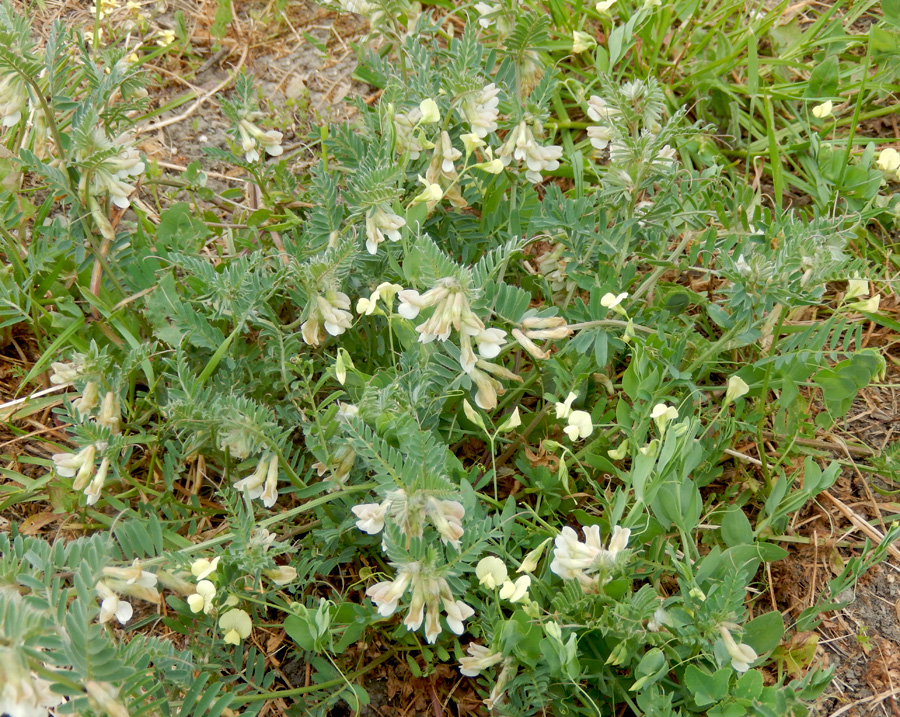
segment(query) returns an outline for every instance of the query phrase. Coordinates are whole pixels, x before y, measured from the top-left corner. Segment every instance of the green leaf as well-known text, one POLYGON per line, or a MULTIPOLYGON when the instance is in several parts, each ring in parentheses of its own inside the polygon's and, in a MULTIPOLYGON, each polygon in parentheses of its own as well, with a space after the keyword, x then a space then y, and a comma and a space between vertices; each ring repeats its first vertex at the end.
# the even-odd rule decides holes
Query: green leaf
POLYGON ((826 99, 837 95, 839 80, 839 61, 836 55, 831 55, 816 66, 810 76, 805 93, 805 97, 817 99, 826 99))
POLYGON ((900 0, 881 0, 881 8, 885 21, 894 26, 900 28, 900 0))
POLYGON ((697 705, 702 707, 719 702, 727 696, 730 676, 733 671, 729 667, 720 669, 712 675, 700 669, 694 665, 689 665, 685 671, 685 684, 697 705))
POLYGON ((745 624, 742 641, 750 646, 760 655, 770 652, 780 643, 784 633, 784 622, 781 613, 776 610, 757 617, 745 624))
POLYGON ((751 544, 754 539, 753 530, 749 521, 742 509, 739 506, 731 505, 723 518, 721 526, 721 531, 722 539, 728 547, 751 544))

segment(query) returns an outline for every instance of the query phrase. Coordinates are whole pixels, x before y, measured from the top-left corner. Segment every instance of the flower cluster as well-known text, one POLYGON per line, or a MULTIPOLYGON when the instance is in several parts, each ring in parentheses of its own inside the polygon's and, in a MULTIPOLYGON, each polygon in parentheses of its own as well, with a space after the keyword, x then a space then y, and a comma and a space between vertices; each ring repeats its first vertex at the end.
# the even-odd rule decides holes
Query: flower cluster
POLYGON ((108 622, 114 617, 121 624, 125 624, 133 616, 133 607, 122 595, 138 598, 155 604, 159 603, 160 597, 156 588, 158 576, 142 569, 140 561, 136 558, 129 568, 107 567, 102 570, 105 577, 96 584, 95 589, 101 601, 99 620, 102 624, 108 622))
POLYGON ((608 573, 615 567, 629 540, 631 531, 617 526, 613 529, 608 548, 603 548, 599 526, 594 525, 583 528, 585 542, 579 541, 576 533, 571 527, 565 526, 554 542, 555 547, 550 568, 553 573, 565 579, 576 579, 585 593, 596 592, 600 584, 608 579, 608 573))
POLYGON ((438 281, 434 287, 420 295, 416 290, 406 290, 399 292, 400 305, 397 312, 406 319, 415 319, 422 310, 434 307, 433 314, 416 328, 421 343, 428 343, 437 339, 446 342, 454 328, 460 335, 460 365, 477 387, 476 404, 487 411, 496 407, 498 395, 505 391, 493 375, 518 381, 522 379, 504 368, 485 360, 497 357, 505 344, 506 332, 495 328, 486 328, 484 323, 472 312, 465 292, 456 279, 446 278, 438 281), (481 359, 475 353, 476 346, 481 359))
POLYGON ((265 131, 246 119, 241 119, 238 124, 238 130, 241 141, 241 146, 247 162, 257 162, 260 157, 259 150, 261 147, 268 156, 279 156, 284 153, 281 144, 283 137, 283 133, 273 130, 265 131))
POLYGON ((601 97, 594 95, 588 100, 587 111, 588 117, 599 124, 595 126, 588 127, 587 132, 591 145, 598 150, 604 150, 615 137, 614 123, 619 111, 610 107, 601 97))
POLYGON ((477 94, 473 93, 466 96, 462 102, 462 114, 471 127, 471 132, 482 139, 492 132, 496 131, 499 114, 499 89, 493 82, 482 88, 477 94))
POLYGON ((589 437, 593 432, 593 424, 590 414, 585 411, 571 409, 572 404, 578 395, 570 391, 565 401, 555 403, 556 418, 560 420, 567 420, 567 426, 563 429, 570 440, 575 441, 589 437))
POLYGON ((233 487, 240 492, 247 488, 250 499, 260 498, 267 509, 275 505, 278 495, 277 488, 279 461, 277 454, 267 454, 262 455, 254 472, 250 475, 236 482, 233 487))
POLYGON ((447 625, 456 635, 461 635, 464 630, 463 621, 474 615, 474 610, 465 602, 455 599, 446 580, 434 566, 416 561, 398 565, 395 580, 379 582, 367 589, 366 594, 378 608, 378 613, 385 617, 392 615, 396 610, 402 596, 411 588, 411 596, 409 610, 403 624, 413 632, 425 623, 425 633, 427 641, 433 644, 442 631, 440 621, 441 605, 445 614, 447 625))
POLYGON ((358 519, 356 525, 362 531, 372 535, 380 533, 383 529, 386 516, 390 515, 408 538, 422 538, 425 521, 430 521, 440 535, 442 542, 459 549, 460 539, 463 535, 462 520, 465 514, 463 505, 457 501, 439 499, 422 490, 411 495, 401 488, 387 493, 383 502, 357 505, 351 509, 358 519))
MULTIPOLYGON (((84 491, 88 505, 96 504, 107 478, 110 467, 110 457, 103 456, 99 469, 95 472, 95 462, 98 452, 107 449, 107 444, 104 440, 86 446, 76 453, 59 453, 52 456, 55 470, 61 477, 73 477, 73 491, 84 491)), ((81 421, 91 418, 91 413, 99 404, 100 408, 96 416, 92 419, 96 425, 104 427, 114 434, 119 433, 121 421, 121 408, 119 400, 115 392, 110 390, 105 393, 101 403, 99 399, 100 387, 98 380, 88 380, 80 396, 73 401, 72 405, 81 421)), ((58 385, 67 384, 83 376, 84 368, 82 360, 78 358, 72 364, 56 363, 52 365, 51 383, 58 385)))
POLYGON ((324 296, 317 295, 313 304, 310 309, 307 320, 301 325, 301 332, 304 342, 308 345, 318 347, 327 334, 337 337, 352 326, 352 315, 349 310, 351 306, 350 298, 341 291, 327 291, 324 296))
POLYGON ((25 83, 16 71, 0 76, 0 127, 11 127, 17 124, 22 118, 27 102, 28 96, 25 83))
POLYGON ((129 198, 135 191, 135 187, 126 181, 133 177, 138 177, 144 172, 145 166, 138 151, 134 147, 134 140, 123 134, 113 140, 108 138, 102 128, 97 127, 92 131, 91 139, 78 153, 78 158, 92 168, 84 173, 82 181, 88 181, 87 190, 94 198, 107 193, 114 205, 122 209, 128 208, 130 204, 129 198), (93 158, 98 153, 109 153, 115 151, 99 163, 94 163, 93 158))
POLYGON ((476 575, 482 585, 489 589, 499 589, 498 598, 514 603, 527 602, 531 600, 527 590, 531 584, 531 576, 523 575, 514 581, 509 579, 506 565, 498 558, 494 556, 487 556, 480 561, 476 567, 476 575))
POLYGON ((534 183, 538 183, 542 181, 541 171, 553 171, 559 167, 559 160, 562 155, 562 147, 557 145, 543 146, 538 144, 531 127, 523 119, 516 127, 512 129, 497 154, 505 167, 509 166, 513 160, 524 163, 526 168, 525 175, 528 180, 534 183))

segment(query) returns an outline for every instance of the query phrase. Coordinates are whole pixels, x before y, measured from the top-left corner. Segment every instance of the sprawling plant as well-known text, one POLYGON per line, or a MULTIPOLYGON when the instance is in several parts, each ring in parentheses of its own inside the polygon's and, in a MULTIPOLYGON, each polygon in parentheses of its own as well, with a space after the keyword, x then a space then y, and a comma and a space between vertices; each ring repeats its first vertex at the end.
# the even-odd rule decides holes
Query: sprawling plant
MULTIPOLYGON (((241 75, 221 108, 232 123, 232 147, 209 153, 247 171, 260 204, 248 210, 233 191, 216 197, 198 163, 191 166, 159 213, 133 198, 146 165, 128 137, 135 72, 121 56, 80 47, 77 60, 63 51, 75 41, 59 26, 40 52, 30 43, 27 23, 5 6, 0 16, 0 112, 18 176, 0 194, 8 268, 1 278, 3 322, 27 326, 44 344, 52 383, 70 388, 56 416, 70 425, 71 448, 59 448, 40 487, 103 534, 64 545, 17 537, 0 544, 0 612, 17 630, 0 640, 5 679, 0 698, 39 710, 51 692, 67 711, 138 709, 222 714, 239 708, 252 715, 269 696, 292 696, 295 714, 323 714, 341 699, 356 708, 368 699, 353 670, 363 639, 380 639, 386 659, 404 653, 419 674, 452 661, 497 714, 645 714, 798 715, 829 679, 821 670, 764 679, 761 670, 785 634, 782 616, 753 597, 760 564, 786 555, 775 541, 791 513, 835 481, 838 466, 760 455, 762 481, 729 484, 724 464, 747 457, 733 448, 770 418, 789 437, 808 430, 809 386, 825 395, 819 426, 841 418, 860 389, 884 368, 879 354, 861 348, 861 319, 878 307, 860 264, 846 255, 849 227, 835 218, 736 207, 718 166, 685 166, 680 148, 712 130, 668 109, 664 89, 656 80, 606 78, 567 89, 580 98, 586 132, 561 131, 551 112, 562 85, 543 54, 550 39, 547 17, 479 3, 480 22, 452 39, 436 17, 396 3, 354 3, 388 44, 364 58, 360 70, 384 92, 373 108, 360 101, 351 124, 323 128, 309 176, 300 174, 281 130, 269 127, 250 75, 241 75), (310 687, 278 689, 253 641, 254 627, 284 627, 313 673, 310 687), (101 624, 152 628, 160 620, 174 640, 129 635, 122 641, 101 624), (807 328, 794 319, 811 306, 821 319, 807 328), (209 209, 212 201, 231 208, 231 227, 209 209), (851 279, 838 302, 825 284, 851 279)), ((836 596, 864 566, 856 564, 832 586, 836 596)))

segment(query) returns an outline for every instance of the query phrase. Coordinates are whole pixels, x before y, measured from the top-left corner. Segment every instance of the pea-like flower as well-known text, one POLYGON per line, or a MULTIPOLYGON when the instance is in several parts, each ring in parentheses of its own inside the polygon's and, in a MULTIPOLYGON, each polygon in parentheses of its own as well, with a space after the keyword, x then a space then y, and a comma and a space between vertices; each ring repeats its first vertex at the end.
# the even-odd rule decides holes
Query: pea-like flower
POLYGON ((417 562, 412 562, 399 566, 396 580, 380 582, 370 587, 366 593, 377 607, 380 615, 387 617, 396 610, 400 599, 409 587, 412 591, 409 610, 403 624, 411 631, 418 630, 425 623, 426 640, 433 645, 441 631, 440 618, 441 606, 445 614, 448 627, 459 636, 464 630, 463 622, 474 614, 474 610, 464 602, 455 599, 445 578, 436 576, 433 568, 417 562))
POLYGON ((493 82, 482 88, 477 94, 467 95, 462 104, 462 113, 470 125, 472 133, 479 138, 483 138, 497 129, 497 121, 499 114, 499 94, 500 90, 493 82))
POLYGON ((488 556, 481 559, 476 566, 476 575, 483 586, 491 590, 497 588, 508 581, 508 572, 505 564, 501 559, 494 556, 488 556))
POLYGON ((224 642, 230 644, 239 645, 242 640, 248 638, 252 631, 252 622, 248 613, 241 609, 232 609, 222 615, 219 619, 219 627, 224 631, 224 642))
POLYGON ((11 127, 17 124, 22 118, 23 112, 26 108, 28 96, 25 83, 16 72, 11 72, 0 77, 0 127, 11 127))
POLYGON ((814 117, 818 119, 824 119, 831 115, 833 111, 833 102, 829 100, 823 103, 813 106, 811 111, 814 117))
POLYGON ((203 580, 214 573, 220 560, 220 556, 216 556, 212 560, 204 558, 196 560, 191 564, 191 573, 199 580, 203 580))
POLYGON ((502 661, 503 658, 502 653, 495 652, 486 647, 473 642, 468 645, 466 649, 469 656, 461 658, 459 670, 463 676, 472 677, 478 676, 482 671, 491 667, 502 661))
MULTIPOLYGON (((867 279, 852 278, 848 280, 848 285, 844 296, 844 300, 847 301, 861 297, 866 297, 869 293, 869 283, 867 279)), ((900 166, 900 155, 898 155, 898 166, 900 166)))
POLYGON ((216 589, 213 583, 208 580, 200 580, 197 585, 195 593, 187 597, 187 602, 190 608, 193 613, 198 613, 202 611, 205 614, 209 614, 213 608, 213 600, 216 594, 216 589))
POLYGON ((650 416, 654 421, 661 432, 664 432, 666 426, 669 421, 678 420, 678 413, 677 409, 664 403, 660 403, 655 405, 651 412, 650 416))
POLYGON ((507 600, 512 603, 516 603, 528 600, 528 589, 531 583, 531 577, 528 575, 523 575, 514 581, 505 581, 501 587, 498 594, 501 599, 507 600))
POLYGON ((109 622, 114 616, 120 624, 124 624, 130 620, 133 615, 133 608, 130 603, 119 597, 105 582, 101 581, 96 584, 96 590, 101 601, 99 620, 102 623, 109 622))
POLYGON ((577 394, 573 392, 570 392, 564 402, 557 402, 555 405, 556 418, 560 420, 568 419, 572 412, 572 404, 577 398, 577 394))
POLYGON ((278 454, 264 454, 259 461, 253 474, 236 482, 233 487, 238 491, 242 491, 246 488, 251 499, 261 498, 265 507, 270 508, 277 502, 278 454))
POLYGON ((749 392, 749 387, 747 383, 737 375, 733 375, 728 379, 724 402, 726 405, 743 396, 749 392))
POLYGON ((631 530, 616 526, 613 530, 608 549, 604 548, 601 539, 599 525, 584 527, 585 542, 579 541, 575 532, 571 527, 566 526, 556 538, 553 559, 550 566, 552 572, 565 579, 577 579, 584 593, 595 592, 601 577, 595 573, 609 571, 616 565, 619 555, 626 549, 631 530))
POLYGON ((366 247, 368 252, 374 256, 377 252, 378 246, 387 239, 393 242, 399 241, 401 237, 400 229, 406 225, 405 219, 391 212, 385 210, 382 206, 378 205, 367 212, 366 217, 366 247))
POLYGON ((110 465, 109 458, 104 457, 94 477, 84 491, 87 500, 86 501, 88 505, 95 505, 99 499, 101 491, 105 483, 110 465))
POLYGON ((339 336, 352 326, 351 302, 347 295, 339 291, 327 291, 325 296, 317 295, 314 304, 310 310, 309 317, 301 326, 301 334, 305 344, 318 347, 327 335, 339 336))
POLYGON ((575 441, 589 437, 593 431, 593 425, 590 414, 584 411, 576 410, 570 413, 568 417, 568 425, 563 429, 570 440, 575 441))
POLYGON ((889 147, 880 151, 876 164, 881 171, 892 173, 897 172, 900 167, 900 153, 895 148, 889 147))
POLYGON ((737 644, 729 630, 724 625, 720 625, 718 628, 728 653, 732 659, 731 663, 733 668, 738 672, 742 673, 747 671, 752 663, 758 659, 758 656, 754 649, 748 645, 743 643, 737 644))
POLYGON ((65 477, 75 477, 72 489, 79 491, 84 489, 93 474, 96 449, 95 444, 90 444, 76 454, 66 453, 53 454, 52 459, 56 470, 59 475, 65 477))
POLYGON ((627 317, 627 313, 621 305, 622 301, 630 295, 626 292, 615 294, 609 292, 602 297, 600 302, 602 306, 622 315, 627 317))
POLYGON ((114 434, 119 432, 120 428, 120 420, 121 410, 118 398, 113 391, 107 391, 102 402, 97 419, 98 424, 107 428, 114 434))
POLYGON ((274 569, 265 570, 264 574, 278 586, 284 586, 296 580, 298 574, 296 568, 289 566, 279 566, 274 569))
POLYGON ((419 109, 422 115, 420 122, 423 124, 432 124, 440 122, 440 112, 437 103, 432 98, 426 98, 419 104, 419 109))
POLYGON ((508 166, 514 160, 524 163, 526 168, 525 175, 528 180, 534 183, 540 183, 543 179, 541 172, 556 170, 559 166, 559 160, 562 155, 562 147, 557 145, 543 146, 538 144, 531 129, 524 119, 516 127, 512 129, 497 154, 502 161, 504 166, 508 166))
POLYGON ((85 385, 81 396, 73 401, 72 405, 79 417, 83 419, 87 417, 92 409, 98 405, 99 401, 99 384, 95 381, 88 381, 85 385))
POLYGON ((263 130, 248 120, 240 119, 238 129, 246 161, 251 162, 258 161, 260 156, 257 147, 262 147, 265 153, 271 156, 279 156, 284 153, 281 144, 283 137, 283 133, 273 130, 263 130))

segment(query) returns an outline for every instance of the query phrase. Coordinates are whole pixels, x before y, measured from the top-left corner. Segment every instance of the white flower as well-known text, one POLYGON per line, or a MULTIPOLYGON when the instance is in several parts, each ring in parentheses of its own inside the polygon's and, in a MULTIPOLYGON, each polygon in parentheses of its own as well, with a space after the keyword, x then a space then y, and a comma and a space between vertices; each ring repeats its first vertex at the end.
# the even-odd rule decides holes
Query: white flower
POLYGON ((616 295, 610 292, 601 297, 600 305, 623 315, 627 315, 623 307, 620 306, 623 300, 630 296, 626 291, 616 295))
POLYGON ((109 566, 103 568, 103 574, 110 577, 125 581, 125 585, 134 585, 143 588, 154 588, 157 584, 157 578, 156 574, 142 569, 140 558, 135 558, 131 566, 126 568, 109 566))
POLYGON ((557 402, 555 405, 556 418, 560 420, 568 419, 572 412, 572 404, 577 398, 577 394, 571 391, 564 402, 557 402))
POLYGON ((195 593, 187 597, 187 602, 190 608, 193 613, 198 613, 202 611, 205 614, 209 614, 213 607, 213 599, 216 594, 216 589, 213 583, 208 580, 200 580, 197 585, 195 593))
POLYGON ((587 134, 590 140, 591 145, 596 149, 600 150, 605 149, 613 138, 612 129, 606 126, 592 126, 587 128, 587 134))
POLYGON ((650 416, 655 422, 662 433, 667 423, 672 420, 677 420, 678 416, 678 412, 677 409, 664 403, 660 403, 655 405, 651 412, 650 416))
POLYGON ((264 488, 260 496, 265 507, 270 508, 274 506, 277 501, 277 485, 279 462, 277 454, 272 454, 269 460, 264 488))
POLYGON ((568 417, 568 424, 563 430, 572 441, 583 439, 589 437, 593 431, 593 426, 590 414, 584 411, 576 410, 570 413, 568 417))
POLYGON ((193 562, 191 566, 191 572, 198 580, 202 580, 215 572, 221 557, 217 556, 211 560, 204 558, 199 559, 193 562))
POLYGON ((484 670, 502 661, 503 657, 501 653, 492 651, 488 648, 473 642, 466 647, 469 657, 464 657, 460 659, 460 673, 465 676, 470 677, 476 677, 484 670))
POLYGON ((0 77, 0 127, 11 127, 21 120, 23 112, 26 108, 28 96, 25 83, 16 72, 11 72, 0 77))
POLYGON ((419 103, 419 109, 422 115, 420 122, 422 124, 432 124, 440 121, 440 112, 436 102, 432 99, 428 98, 419 103))
POLYGON ((900 169, 900 153, 895 148, 889 147, 884 149, 880 152, 876 163, 879 169, 883 171, 892 173, 900 169))
POLYGON ((251 499, 256 499, 262 496, 267 477, 268 467, 268 456, 264 455, 258 462, 256 468, 253 473, 249 476, 236 482, 233 486, 235 490, 242 491, 246 488, 251 499))
POLYGON ((519 328, 514 328, 511 332, 512 336, 516 339, 517 343, 529 353, 533 358, 540 360, 545 360, 550 357, 550 353, 542 350, 523 332, 519 328))
POLYGON ((483 2, 479 2, 474 5, 475 9, 479 14, 479 24, 484 28, 488 28, 493 24, 494 20, 492 16, 498 13, 501 8, 499 3, 490 4, 483 2))
POLYGON ((117 397, 113 391, 108 391, 105 395, 100 408, 99 414, 96 420, 99 425, 106 427, 113 433, 119 433, 121 408, 117 397))
POLYGON ((301 332, 304 342, 312 346, 318 346, 327 334, 334 336, 340 335, 352 326, 352 315, 349 311, 351 304, 349 297, 341 291, 327 291, 325 296, 317 295, 314 304, 310 310, 309 317, 301 326, 301 332))
POLYGON ((465 514, 463 505, 457 501, 445 500, 440 500, 429 496, 425 502, 425 513, 435 527, 440 536, 443 543, 451 545, 458 550, 460 546, 460 539, 464 532, 461 522, 465 514))
POLYGON ((84 492, 87 498, 87 505, 94 505, 98 502, 101 491, 105 483, 110 464, 109 458, 103 458, 96 474, 84 492))
POLYGON ((109 622, 114 616, 120 624, 124 624, 130 620, 133 614, 133 609, 130 603, 122 599, 105 583, 102 581, 97 583, 96 588, 97 592, 101 599, 101 606, 99 620, 102 623, 109 622))
POLYGON ((424 187, 423 191, 411 199, 411 205, 425 203, 430 206, 440 201, 443 197, 443 191, 439 184, 431 182, 419 175, 418 180, 424 187))
POLYGON ((399 230, 406 225, 405 219, 393 213, 386 211, 379 205, 366 212, 366 247, 368 252, 373 255, 377 253, 377 248, 386 238, 394 242, 399 241, 401 237, 399 230))
MULTIPOLYGON (((465 118, 470 124, 472 133, 478 138, 483 138, 497 129, 497 121, 499 114, 499 89, 493 82, 484 87, 476 96, 469 95, 463 100, 462 109, 465 118)), ((471 152, 468 144, 466 144, 467 151, 471 152)), ((466 142, 465 135, 462 141, 466 142)))
POLYGON ((489 589, 494 589, 505 583, 509 577, 505 563, 501 559, 494 556, 487 556, 479 561, 476 567, 476 575, 482 585, 489 589))
POLYGON ((525 557, 516 572, 521 573, 533 573, 537 568, 545 547, 550 540, 550 537, 544 541, 536 548, 529 552, 525 557))
POLYGON ((265 570, 264 574, 272 580, 277 586, 282 586, 292 583, 297 577, 297 569, 291 566, 279 566, 274 569, 265 570))
POLYGON ((242 148, 245 152, 245 159, 249 162, 256 162, 260 156, 257 150, 257 143, 262 146, 266 153, 271 156, 279 156, 284 152, 281 144, 283 137, 283 133, 273 130, 264 131, 246 119, 240 119, 238 128, 242 143, 242 148))
POLYGON ((577 579, 584 593, 595 591, 600 577, 594 574, 599 571, 607 571, 614 567, 621 552, 626 549, 631 530, 614 527, 608 550, 604 549, 602 543, 598 525, 583 528, 585 542, 580 542, 574 530, 566 525, 556 538, 553 559, 550 566, 552 572, 565 579, 577 579))
POLYGON ((476 385, 476 391, 475 402, 478 407, 484 410, 489 411, 497 407, 498 399, 498 393, 502 393, 503 390, 501 384, 495 379, 476 367, 466 372, 469 377, 476 385))
POLYGON ((418 108, 414 108, 408 113, 396 113, 394 116, 395 138, 396 136, 395 147, 398 153, 403 154, 408 152, 411 159, 417 159, 423 150, 431 148, 431 144, 424 140, 420 132, 418 136, 414 133, 422 118, 422 113, 418 108))
POLYGON ((123 134, 114 140, 108 139, 102 127, 98 126, 92 130, 89 142, 76 153, 79 160, 91 165, 88 188, 91 195, 98 196, 106 193, 117 207, 125 209, 130 205, 129 196, 135 192, 135 187, 125 181, 130 177, 136 177, 143 173, 145 166, 138 151, 133 147, 134 139, 123 134), (93 158, 99 153, 109 153, 114 150, 118 153, 109 154, 100 164, 95 164, 93 158))
POLYGON ((504 582, 498 594, 500 598, 515 603, 528 599, 528 588, 530 587, 531 579, 530 575, 523 575, 514 582, 510 581, 504 582))
POLYGON ((815 118, 823 119, 831 115, 833 110, 833 104, 831 100, 829 100, 823 103, 812 107, 812 113, 815 118))
POLYGON ((219 626, 224 632, 224 642, 229 644, 238 645, 241 641, 249 636, 252 630, 252 622, 250 616, 246 611, 239 609, 233 609, 223 614, 219 619, 219 626))
POLYGON ((671 624, 671 620, 667 612, 662 607, 658 607, 654 612, 653 617, 647 624, 647 628, 652 632, 659 632, 665 626, 671 624))
POLYGON ((80 418, 84 419, 88 415, 90 411, 98 405, 99 391, 99 384, 95 381, 88 381, 85 386, 81 396, 73 401, 72 404, 80 418))
POLYGON ((743 254, 740 254, 735 264, 735 269, 743 276, 749 276, 752 270, 749 264, 743 254))
POLYGON ((499 355, 505 343, 506 332, 496 328, 489 328, 481 331, 474 336, 475 341, 478 346, 478 351, 481 356, 488 359, 494 358, 499 355))
POLYGON ((562 147, 555 145, 545 147, 537 144, 531 129, 523 119, 518 126, 512 129, 498 152, 504 166, 508 166, 513 159, 525 163, 526 169, 525 176, 530 182, 539 183, 543 179, 540 172, 556 170, 559 166, 559 160, 562 155, 562 147))
POLYGON ((728 404, 740 397, 741 397, 748 393, 749 387, 747 383, 737 375, 733 375, 728 379, 724 402, 723 403, 728 404))
POLYGON ((573 54, 579 54, 591 49, 596 45, 595 39, 587 33, 577 30, 573 30, 573 45, 572 50, 573 54))
POLYGON ((451 174, 455 172, 454 162, 458 159, 462 157, 462 153, 457 149, 452 146, 452 143, 448 132, 442 131, 440 136, 441 150, 441 171, 447 174, 451 174))
POLYGON ((855 302, 847 305, 847 308, 853 311, 872 313, 877 312, 880 304, 880 296, 876 295, 863 301, 855 302))
POLYGON ((732 660, 732 667, 738 672, 746 672, 749 668, 751 663, 755 662, 759 657, 753 648, 743 643, 739 644, 735 642, 734 638, 725 626, 720 625, 719 630, 727 651, 732 660))
MULTIPOLYGON (((852 278, 848 280, 848 285, 843 300, 848 301, 856 298, 868 296, 869 292, 869 283, 867 279, 852 278)), ((898 163, 900 163, 900 156, 898 156, 898 163)))
POLYGON ((50 384, 59 385, 71 383, 82 376, 82 366, 76 363, 55 362, 51 364, 50 384))
POLYGON ((96 448, 94 444, 90 444, 76 454, 66 453, 53 454, 52 459, 56 470, 59 475, 65 477, 77 476, 72 488, 77 491, 83 490, 93 473, 96 448))
POLYGON ((512 414, 498 427, 498 431, 505 433, 510 431, 522 425, 522 423, 518 405, 516 406, 512 414))
POLYGON ((371 586, 366 590, 366 594, 376 606, 378 614, 384 617, 392 615, 397 608, 400 599, 409 587, 414 571, 418 572, 418 563, 412 563, 399 569, 394 580, 380 582, 371 586))
POLYGON ((602 0, 596 3, 595 7, 598 13, 605 13, 615 4, 616 0, 602 0))
POLYGON ((390 506, 390 501, 384 501, 381 503, 372 503, 353 506, 351 509, 358 519, 356 525, 359 530, 372 535, 379 533, 384 527, 384 521, 387 510, 390 506))

